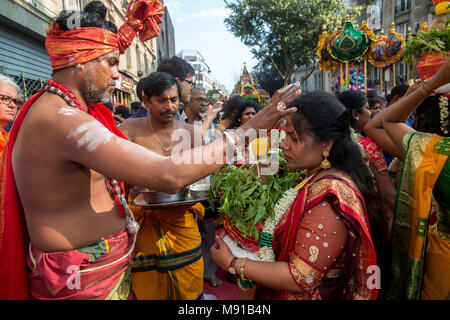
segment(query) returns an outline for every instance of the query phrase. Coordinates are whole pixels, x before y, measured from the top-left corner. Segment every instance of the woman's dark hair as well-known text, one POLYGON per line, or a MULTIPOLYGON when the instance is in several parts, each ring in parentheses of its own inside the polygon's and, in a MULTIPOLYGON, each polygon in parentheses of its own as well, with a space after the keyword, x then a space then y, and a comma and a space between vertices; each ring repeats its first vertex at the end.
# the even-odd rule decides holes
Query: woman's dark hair
POLYGON ((390 95, 391 98, 394 98, 396 95, 399 98, 403 97, 409 88, 409 85, 405 84, 400 84, 392 88, 390 95))
POLYGON ((254 108, 257 113, 260 109, 259 105, 253 101, 243 98, 243 100, 240 104, 235 115, 230 123, 230 124, 227 129, 233 129, 239 127, 241 124, 241 119, 245 109, 250 108, 254 108))
POLYGON ((129 117, 130 115, 129 108, 123 105, 118 105, 120 106, 116 106, 114 114, 117 114, 121 116, 121 117, 125 119, 129 117))
POLYGON ((178 95, 181 96, 181 87, 178 81, 175 80, 174 76, 168 73, 164 72, 154 72, 147 76, 142 83, 143 85, 142 89, 144 93, 147 98, 151 98, 153 96, 159 96, 166 90, 170 88, 174 85, 177 85, 178 95))
POLYGON ((235 94, 228 99, 223 108, 223 119, 230 119, 235 111, 236 111, 240 108, 241 104, 246 102, 246 101, 242 96, 235 94))
POLYGON ((110 101, 108 101, 102 104, 107 108, 112 112, 113 112, 114 107, 112 102, 110 101))
POLYGON ((170 74, 177 78, 181 81, 185 80, 189 74, 194 75, 195 71, 193 67, 185 60, 182 58, 177 56, 173 56, 173 57, 163 60, 159 64, 157 70, 159 72, 165 72, 170 74))
POLYGON ((95 27, 105 29, 117 34, 117 28, 114 23, 106 20, 107 10, 106 6, 100 1, 92 1, 87 4, 84 8, 82 12, 72 11, 63 10, 60 14, 55 20, 62 30, 66 31, 77 28, 84 27, 95 27))
POLYGON ((362 91, 350 90, 338 94, 337 97, 344 106, 347 114, 349 118, 351 127, 358 131, 363 128, 358 128, 358 124, 352 113, 354 109, 358 114, 361 114, 363 106, 369 101, 362 91))
MULTIPOLYGON (((418 131, 436 134, 441 136, 448 137, 450 134, 444 134, 441 127, 441 111, 439 106, 441 94, 438 95, 430 96, 425 99, 417 108, 413 113, 415 120, 413 121, 414 125, 414 129, 418 131)), ((449 110, 449 106, 447 104, 447 110, 449 110)))
POLYGON ((328 159, 334 168, 343 172, 350 176, 363 196, 369 221, 371 234, 377 255, 378 265, 382 271, 382 280, 388 280, 386 273, 390 267, 387 259, 389 259, 388 220, 380 197, 376 188, 375 181, 363 159, 360 149, 352 140, 350 136, 350 120, 343 104, 333 95, 322 92, 308 92, 301 95, 290 103, 289 107, 297 107, 297 112, 292 116, 294 128, 301 140, 304 134, 310 134, 317 142, 328 141, 334 141, 328 159))

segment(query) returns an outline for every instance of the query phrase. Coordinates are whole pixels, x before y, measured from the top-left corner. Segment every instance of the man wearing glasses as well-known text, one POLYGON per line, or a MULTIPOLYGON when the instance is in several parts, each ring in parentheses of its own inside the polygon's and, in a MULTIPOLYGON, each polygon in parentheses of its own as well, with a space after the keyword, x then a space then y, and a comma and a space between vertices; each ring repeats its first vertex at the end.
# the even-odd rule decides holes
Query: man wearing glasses
POLYGON ((16 83, 8 77, 0 75, 0 127, 2 131, 0 137, 0 153, 1 153, 6 142, 8 134, 4 128, 6 128, 10 122, 14 120, 18 108, 21 104, 20 89, 16 83))
POLYGON ((201 87, 194 87, 191 92, 190 96, 190 100, 185 106, 185 111, 181 114, 181 118, 186 122, 192 124, 196 124, 201 125, 202 133, 204 141, 206 144, 214 140, 215 134, 215 128, 213 122, 221 108, 214 108, 211 106, 209 101, 206 97, 206 90, 201 87))
POLYGON ((195 86, 193 79, 195 72, 194 68, 185 60, 177 56, 173 56, 173 57, 163 60, 160 63, 157 70, 159 72, 165 72, 170 74, 177 80, 180 85, 182 89, 180 100, 180 105, 178 113, 175 118, 175 119, 183 121, 181 114, 184 108, 190 101, 190 97, 191 91, 195 86))

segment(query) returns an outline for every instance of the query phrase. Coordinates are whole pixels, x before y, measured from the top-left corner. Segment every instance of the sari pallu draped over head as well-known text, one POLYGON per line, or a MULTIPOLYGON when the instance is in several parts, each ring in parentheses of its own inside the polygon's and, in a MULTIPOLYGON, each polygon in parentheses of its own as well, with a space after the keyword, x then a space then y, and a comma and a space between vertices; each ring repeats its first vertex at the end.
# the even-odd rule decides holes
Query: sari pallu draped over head
MULTIPOLYGON (((320 281, 316 288, 310 288, 317 291, 315 294, 307 294, 312 299, 331 299, 338 297, 347 300, 376 300, 379 291, 368 284, 372 283, 370 278, 373 274, 368 267, 377 265, 375 250, 372 242, 366 209, 362 198, 358 193, 346 180, 336 176, 327 175, 312 183, 308 182, 299 192, 296 199, 278 225, 274 234, 273 246, 277 261, 284 261, 290 263, 290 257, 296 241, 296 233, 305 216, 305 213, 325 199, 330 199, 334 210, 347 227, 350 235, 343 250, 345 254, 344 267, 344 286, 337 289, 343 291, 336 296, 336 283, 325 281, 320 281)), ((276 299, 291 299, 292 292, 278 290, 275 294, 276 299)))

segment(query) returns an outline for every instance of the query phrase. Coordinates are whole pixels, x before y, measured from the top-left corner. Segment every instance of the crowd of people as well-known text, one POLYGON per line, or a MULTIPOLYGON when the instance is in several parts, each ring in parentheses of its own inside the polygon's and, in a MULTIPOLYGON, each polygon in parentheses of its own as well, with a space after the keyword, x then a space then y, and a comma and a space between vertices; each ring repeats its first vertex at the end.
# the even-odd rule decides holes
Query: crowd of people
POLYGON ((142 78, 135 87, 138 100, 130 106, 113 106, 109 99, 118 75, 119 58, 136 35, 145 31, 132 14, 121 28, 106 20, 106 7, 99 1, 92 1, 80 13, 80 27, 69 29, 72 12, 63 11, 47 29, 46 47, 54 73, 42 90, 24 102, 19 87, 12 79, 0 75, 0 168, 1 172, 0 217, 0 299, 27 299, 204 300, 204 280, 217 287, 224 283, 217 276, 218 267, 228 272, 238 285, 241 299, 332 300, 450 300, 450 173, 448 157, 450 153, 448 89, 441 89, 450 82, 450 60, 446 61, 437 74, 427 81, 397 85, 386 98, 376 92, 346 91, 339 93, 301 92, 299 83, 289 85, 278 90, 264 107, 236 94, 223 105, 209 102, 205 89, 194 85, 194 70, 188 62, 178 57, 162 60, 156 71, 142 78), (287 168, 308 173, 286 192, 276 205, 270 233, 261 234, 260 247, 270 247, 275 258, 266 260, 235 256, 224 240, 226 233, 217 224, 218 212, 206 202, 160 208, 138 205, 146 190, 176 193, 216 172, 226 164, 237 149, 248 146, 250 133, 276 128, 287 133, 281 145, 287 168), (4 129, 14 121, 9 133, 4 129), (175 149, 180 159, 174 162, 175 149))

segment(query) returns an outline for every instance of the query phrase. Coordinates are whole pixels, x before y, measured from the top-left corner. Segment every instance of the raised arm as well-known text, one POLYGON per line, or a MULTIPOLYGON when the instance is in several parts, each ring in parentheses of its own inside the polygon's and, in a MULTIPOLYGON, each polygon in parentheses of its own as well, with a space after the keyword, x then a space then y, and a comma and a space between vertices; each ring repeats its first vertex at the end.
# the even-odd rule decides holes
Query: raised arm
POLYGON ((383 120, 385 116, 389 110, 389 108, 387 108, 382 111, 378 113, 369 121, 367 123, 362 130, 368 137, 375 141, 376 144, 382 149, 392 155, 402 160, 402 155, 401 151, 393 142, 387 133, 383 126, 383 120))
POLYGON ((389 136, 395 145, 400 150, 402 150, 402 141, 404 134, 415 129, 404 124, 404 122, 419 105, 422 101, 440 87, 450 82, 450 65, 448 58, 438 73, 429 80, 425 82, 417 89, 410 94, 397 101, 387 109, 387 112, 383 120, 383 126, 389 136))
POLYGON ((57 151, 63 160, 80 164, 96 171, 108 177, 123 181, 131 185, 145 186, 154 190, 169 192, 174 192, 218 170, 226 161, 227 152, 232 150, 232 139, 236 140, 249 130, 269 129, 276 125, 281 117, 296 110, 281 110, 277 108, 278 102, 284 99, 286 103, 295 97, 299 92, 287 97, 288 92, 299 89, 297 85, 291 85, 280 90, 273 99, 258 115, 241 127, 236 132, 217 140, 210 144, 190 149, 178 153, 169 157, 163 157, 143 147, 114 135, 97 121, 85 113, 74 109, 70 112, 61 112, 60 108, 55 108, 52 123, 42 123, 43 131, 52 124, 54 133, 48 137, 48 142, 54 144, 57 151))
POLYGON ((216 117, 218 113, 222 110, 222 107, 220 106, 215 108, 212 106, 208 106, 208 108, 206 112, 206 116, 201 126, 202 133, 203 137, 205 137, 212 123, 216 117))

